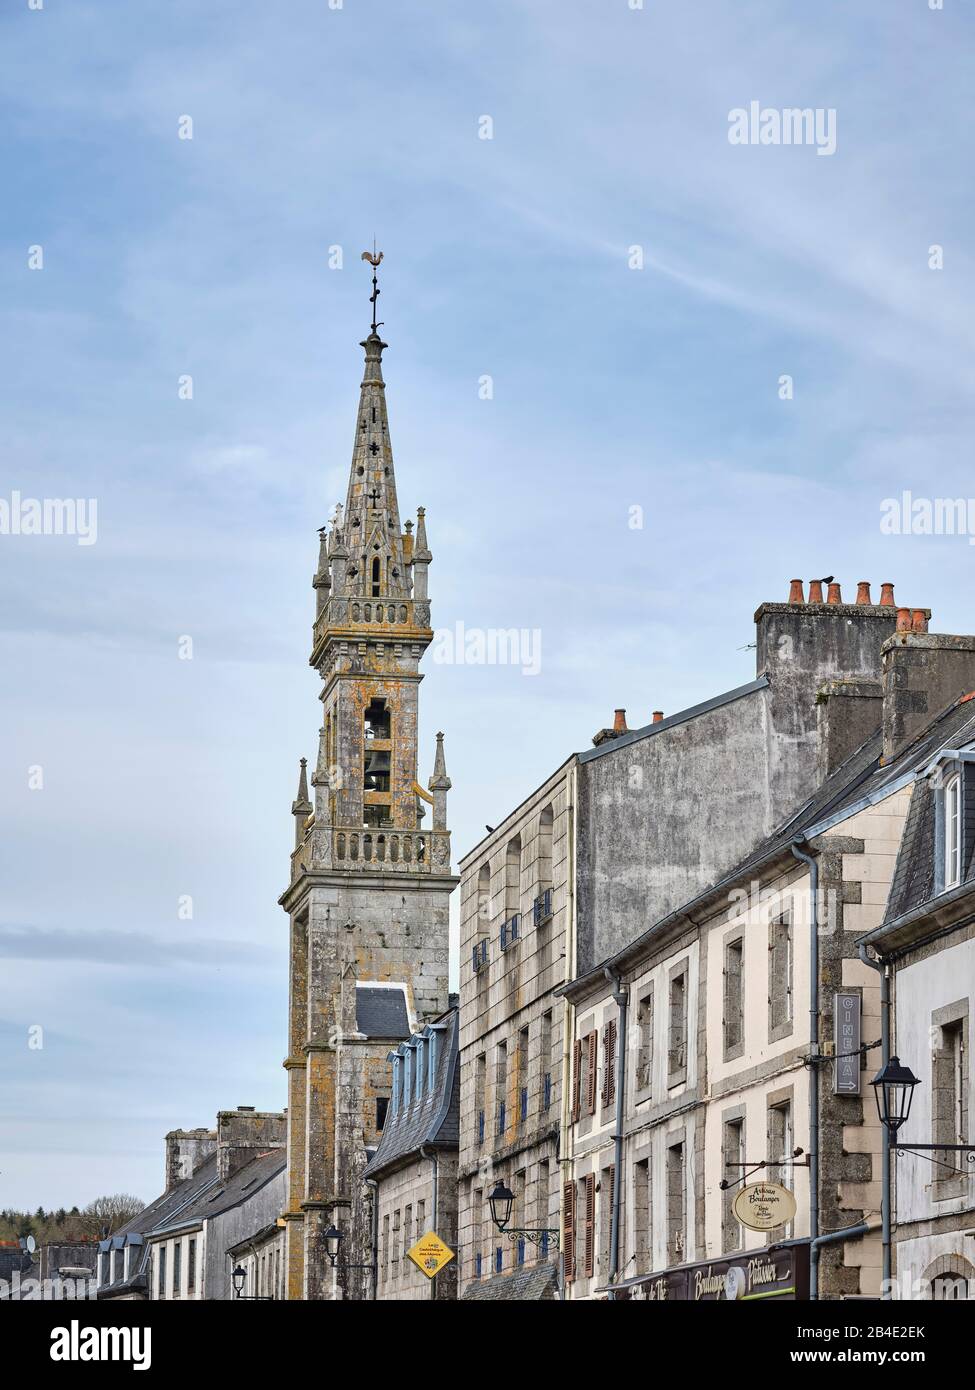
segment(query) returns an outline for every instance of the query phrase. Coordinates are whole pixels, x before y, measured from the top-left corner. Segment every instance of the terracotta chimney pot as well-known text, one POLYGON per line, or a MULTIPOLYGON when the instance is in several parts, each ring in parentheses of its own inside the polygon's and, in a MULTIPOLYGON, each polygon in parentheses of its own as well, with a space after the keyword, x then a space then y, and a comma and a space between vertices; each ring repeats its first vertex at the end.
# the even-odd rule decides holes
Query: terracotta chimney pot
POLYGON ((912 619, 912 631, 919 633, 923 633, 927 631, 927 621, 925 611, 921 609, 913 610, 912 619))
POLYGON ((827 599, 827 603, 833 605, 837 605, 842 603, 841 590, 841 585, 837 582, 833 582, 828 585, 827 599))
POLYGON ((658 710, 653 712, 652 718, 652 722, 655 723, 661 722, 663 720, 664 716, 663 712, 658 710))
POLYGON ((897 632, 909 632, 912 628, 912 614, 910 608, 897 608, 896 629, 897 632))
POLYGON ((626 713, 625 709, 616 709, 614 715, 613 731, 617 733, 622 733, 627 732, 626 717, 626 713))
POLYGON ((894 584, 890 582, 886 582, 882 584, 880 602, 880 606, 895 606, 894 593, 894 584))
POLYGON ((790 585, 789 604, 800 604, 804 603, 804 596, 803 581, 800 579, 792 579, 790 585))
POLYGON ((819 580, 810 581, 809 596, 809 603, 823 604, 823 599, 822 582, 819 580))
POLYGON ((871 605, 871 600, 870 585, 869 581, 860 581, 858 585, 856 601, 857 605, 871 605))

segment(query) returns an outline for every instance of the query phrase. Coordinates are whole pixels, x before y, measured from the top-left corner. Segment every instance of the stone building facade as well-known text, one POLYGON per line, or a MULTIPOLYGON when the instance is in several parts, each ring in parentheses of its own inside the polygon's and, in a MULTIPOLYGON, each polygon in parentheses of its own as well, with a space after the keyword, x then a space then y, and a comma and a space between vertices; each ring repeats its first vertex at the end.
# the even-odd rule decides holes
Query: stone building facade
POLYGON ((363 1176, 374 1192, 374 1257, 376 1261, 376 1298, 381 1301, 449 1301, 457 1298, 457 1174, 460 1084, 456 996, 451 996, 452 1007, 388 1054, 392 1070, 390 1103, 379 1145, 363 1176), (431 1277, 408 1255, 423 1238, 435 1235, 455 1254, 453 1259, 431 1277))
POLYGON ((368 1266, 372 1240, 371 1198, 362 1173, 378 1141, 389 1095, 388 1050, 447 1009, 448 898, 457 881, 451 874, 443 740, 439 735, 427 791, 417 782, 419 663, 432 638, 427 580, 430 562, 423 509, 401 527, 382 373, 383 343, 374 324, 367 338, 346 504, 322 532, 314 589, 317 603, 310 662, 321 680, 322 720, 310 801, 304 763, 294 804, 295 842, 289 886, 280 900, 291 922, 288 1069, 288 1200, 285 1208, 288 1298, 367 1298, 373 1293, 368 1266), (343 1231, 343 1259, 332 1269, 320 1236, 331 1223, 343 1231), (376 1005, 382 990, 395 1000, 388 1010, 376 1005))
POLYGON ((491 1187, 503 1179, 514 1194, 512 1227, 558 1229, 564 1056, 563 1005, 553 992, 572 972, 574 759, 570 759, 461 862, 460 1061, 461 1113, 459 1192, 460 1281, 462 1298, 554 1298, 559 1286, 556 1240, 509 1239, 493 1227, 488 1202, 491 1187))

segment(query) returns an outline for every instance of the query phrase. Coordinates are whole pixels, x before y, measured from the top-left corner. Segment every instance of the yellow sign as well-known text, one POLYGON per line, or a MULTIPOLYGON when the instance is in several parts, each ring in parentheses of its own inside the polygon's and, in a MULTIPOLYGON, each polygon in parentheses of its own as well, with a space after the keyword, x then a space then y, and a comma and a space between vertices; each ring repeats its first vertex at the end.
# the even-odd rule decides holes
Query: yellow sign
POLYGON ((796 1204, 793 1193, 780 1184, 758 1182, 741 1187, 734 1200, 733 1208, 736 1219, 752 1230, 767 1231, 788 1224, 796 1214, 796 1204))
POLYGON ((455 1257, 454 1253, 439 1237, 435 1232, 429 1232, 418 1240, 406 1253, 414 1263, 428 1278, 432 1278, 455 1257))

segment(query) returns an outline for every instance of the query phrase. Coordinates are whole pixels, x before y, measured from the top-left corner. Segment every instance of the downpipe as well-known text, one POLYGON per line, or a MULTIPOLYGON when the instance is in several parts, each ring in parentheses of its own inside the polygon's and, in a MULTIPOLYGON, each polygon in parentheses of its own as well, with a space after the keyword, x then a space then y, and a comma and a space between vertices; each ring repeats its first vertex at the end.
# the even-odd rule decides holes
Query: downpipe
MULTIPOLYGON (((819 1265, 817 1241, 819 1236, 819 1159, 820 1137, 819 1104, 819 1062, 811 1061, 809 1069, 809 1169, 810 1301, 818 1300, 819 1265)), ((819 871, 817 858, 798 847, 803 841, 797 841, 790 846, 793 856, 809 867, 809 924, 810 942, 809 969, 810 973, 809 1012, 810 1016, 809 1033, 812 1058, 818 1057, 820 1048, 819 1033, 820 1027, 819 956, 819 871)))
MULTIPOLYGON (((882 1300, 891 1299, 892 1254, 891 1150, 890 1145, 890 1135, 885 1125, 881 1125, 881 1139, 882 1143, 881 1164, 882 1193, 881 1197, 882 1235, 882 1300)), ((874 959, 869 955, 867 945, 861 942, 858 948, 860 960, 866 965, 880 974, 881 1044, 881 1067, 886 1065, 890 1057, 890 967, 888 963, 874 959)))
MULTIPOLYGON (((609 1267, 607 1283, 612 1286, 618 1278, 620 1259, 620 1237, 622 1200, 624 1185, 623 1162, 623 1141, 628 1019, 628 991, 623 987, 619 976, 614 976, 608 966, 604 972, 613 989, 613 998, 619 1013, 617 1036, 617 1056, 616 1067, 617 1077, 614 1145, 614 1175, 609 1267)), ((612 1288, 607 1296, 610 1301, 616 1301, 612 1288)))

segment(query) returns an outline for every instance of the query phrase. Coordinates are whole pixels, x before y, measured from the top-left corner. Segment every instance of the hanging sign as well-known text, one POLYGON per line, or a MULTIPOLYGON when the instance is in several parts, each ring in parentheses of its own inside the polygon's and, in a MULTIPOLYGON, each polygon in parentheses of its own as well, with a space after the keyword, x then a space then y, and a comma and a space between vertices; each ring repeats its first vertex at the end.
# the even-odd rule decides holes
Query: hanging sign
POLYGON ((768 1231, 788 1224, 796 1215, 796 1203, 792 1192, 778 1183, 759 1182, 746 1185, 736 1194, 733 1205, 734 1215, 742 1224, 753 1230, 768 1231))
POLYGON ((834 998, 834 1094, 838 1096, 859 1096, 861 1092, 861 996, 854 993, 835 993, 834 998))

